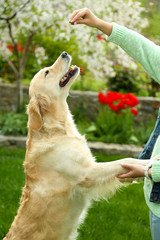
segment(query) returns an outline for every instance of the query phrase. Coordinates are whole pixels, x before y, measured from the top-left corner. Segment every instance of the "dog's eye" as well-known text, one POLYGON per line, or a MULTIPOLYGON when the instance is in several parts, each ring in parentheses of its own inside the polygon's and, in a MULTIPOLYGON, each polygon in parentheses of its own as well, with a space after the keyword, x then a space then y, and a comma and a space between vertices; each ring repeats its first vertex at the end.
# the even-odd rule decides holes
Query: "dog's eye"
POLYGON ((45 77, 49 74, 49 70, 48 69, 45 73, 45 77))

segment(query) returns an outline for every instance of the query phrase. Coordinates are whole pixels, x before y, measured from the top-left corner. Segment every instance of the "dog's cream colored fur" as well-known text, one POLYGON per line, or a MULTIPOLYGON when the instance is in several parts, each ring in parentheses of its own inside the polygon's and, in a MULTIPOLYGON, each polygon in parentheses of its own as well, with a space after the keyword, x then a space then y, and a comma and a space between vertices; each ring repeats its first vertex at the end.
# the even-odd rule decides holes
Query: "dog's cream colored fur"
POLYGON ((30 94, 30 100, 27 111, 29 115, 28 126, 28 134, 27 149, 24 163, 26 182, 23 190, 19 209, 9 231, 4 240, 71 240, 76 238, 76 232, 77 228, 84 217, 87 209, 93 199, 106 198, 110 197, 122 184, 116 175, 125 172, 121 165, 123 163, 137 163, 145 165, 149 162, 136 160, 129 158, 107 163, 97 163, 92 155, 84 137, 79 134, 73 121, 66 102, 69 89, 73 81, 79 73, 79 69, 65 87, 60 87, 59 83, 69 67, 71 60, 71 56, 62 57, 62 54, 51 67, 43 69, 35 75, 31 83, 29 92, 30 94))

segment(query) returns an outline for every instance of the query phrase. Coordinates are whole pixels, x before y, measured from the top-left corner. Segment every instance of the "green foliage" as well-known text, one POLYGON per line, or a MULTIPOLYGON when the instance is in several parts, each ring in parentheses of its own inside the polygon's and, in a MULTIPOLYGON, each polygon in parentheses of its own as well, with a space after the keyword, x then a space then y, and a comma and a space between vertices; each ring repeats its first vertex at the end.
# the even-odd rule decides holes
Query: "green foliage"
MULTIPOLYGON (((146 143, 153 129, 154 124, 155 120, 150 121, 146 123, 136 127, 134 125, 133 117, 130 112, 123 114, 119 115, 115 113, 111 110, 101 109, 99 114, 94 123, 89 120, 86 117, 84 113, 83 115, 81 110, 81 114, 75 114, 76 118, 75 119, 78 129, 82 135, 84 133, 89 141, 100 141, 108 143, 121 143, 142 145, 146 143)), ((27 115, 23 113, 17 114, 11 112, 9 113, 4 113, 0 115, 0 130, 2 134, 7 135, 11 135, 16 136, 20 135, 27 136, 27 115)))
POLYGON ((121 114, 117 114, 113 111, 110 109, 103 108, 103 106, 100 107, 102 107, 95 121, 91 121, 85 117, 84 111, 80 111, 81 113, 77 116, 75 121, 78 129, 82 135, 85 135, 88 141, 100 141, 108 143, 132 144, 143 146, 145 144, 149 138, 151 133, 153 130, 155 123, 155 119, 150 120, 144 123, 139 123, 135 122, 134 117, 129 111, 126 112, 121 114))
MULTIPOLYGON (((154 126, 155 120, 153 119, 145 123, 140 124, 135 127, 134 118, 132 114, 128 112, 121 114, 117 114, 110 109, 106 110, 102 105, 102 107, 96 120, 91 122, 86 116, 85 112, 82 107, 78 108, 74 113, 74 118, 79 131, 82 135, 86 135, 87 140, 92 141, 100 141, 108 143, 121 143, 141 145, 145 144, 149 138, 154 126)), ((27 134, 27 121, 28 117, 25 113, 21 113, 17 114, 11 112, 9 113, 1 113, 0 118, 0 133, 4 135, 10 135, 17 136, 21 135, 26 136, 27 134)))
POLYGON ((128 111, 123 112, 122 114, 118 114, 113 111, 109 109, 106 110, 103 106, 103 108, 100 108, 100 111, 98 117, 97 117, 95 122, 96 126, 96 136, 99 136, 104 142, 121 143, 134 143, 132 142, 133 130, 133 115, 128 111))
POLYGON ((83 64, 83 67, 86 67, 86 64, 81 60, 77 54, 78 45, 73 37, 68 41, 63 41, 63 40, 55 42, 50 36, 44 36, 42 39, 40 36, 39 42, 37 38, 37 43, 39 43, 39 45, 45 48, 46 53, 48 57, 47 64, 51 65, 51 64, 55 63, 54 62, 59 56, 64 50, 72 56, 72 63, 81 67, 83 64))
POLYGON ((150 119, 152 120, 149 120, 145 123, 140 123, 139 126, 135 127, 134 129, 134 133, 135 135, 138 140, 138 144, 142 145, 146 143, 148 140, 153 130, 155 125, 155 121, 157 120, 153 119, 150 119))
POLYGON ((139 92, 140 88, 140 86, 137 80, 136 79, 136 74, 131 71, 128 70, 121 67, 117 67, 116 70, 116 76, 114 77, 110 77, 108 81, 108 86, 110 91, 116 91, 126 93, 130 92, 135 93, 139 92))
POLYGON ((160 31, 159 27, 160 17, 160 1, 158 0, 151 1, 149 0, 141 0, 142 5, 146 8, 146 10, 143 14, 144 17, 147 17, 149 24, 149 26, 143 30, 143 33, 150 38, 152 38, 158 41, 159 41, 160 37, 160 31))
MULTIPOLYGON (((89 210, 88 214, 84 222, 80 227, 78 240, 116 240, 114 239, 123 240, 136 240, 134 239, 143 240, 151 240, 149 225, 148 209, 145 203, 142 188, 142 184, 134 184, 126 188, 125 188, 110 199, 108 203, 104 201, 95 202, 89 210)), ((0 149, 0 186, 0 240, 4 237, 8 231, 19 206, 19 201, 21 194, 21 190, 24 185, 24 172, 22 164, 23 162, 25 151, 21 149, 17 149, 13 150, 9 149, 0 149)), ((100 154, 96 154, 96 158, 100 161, 105 162, 123 158, 123 156, 107 156, 100 154)))
POLYGON ((3 59, 1 55, 0 57, 0 73, 2 71, 3 67, 3 59))
POLYGON ((82 70, 85 71, 84 75, 83 76, 83 72, 79 74, 81 75, 76 79, 74 83, 71 87, 71 90, 89 91, 97 92, 101 91, 102 88, 104 90, 106 88, 106 84, 104 80, 97 81, 92 74, 88 71, 82 70))
MULTIPOLYGON (((67 51, 72 57, 72 62, 73 64, 83 68, 85 73, 87 64, 83 62, 77 54, 78 45, 74 38, 73 37, 68 41, 60 40, 54 41, 51 33, 47 34, 49 35, 40 35, 36 34, 33 38, 32 45, 31 45, 28 53, 26 65, 24 71, 23 77, 24 79, 23 83, 28 84, 30 83, 30 81, 33 77, 42 67, 51 66, 56 60, 63 51, 67 51), (39 64, 38 63, 34 52, 36 47, 43 47, 45 50, 47 58, 48 56, 47 60, 44 60, 41 65, 39 64)), ((15 82, 15 77, 12 70, 8 67, 7 63, 0 58, 0 77, 6 78, 8 82, 15 82)), ((22 33, 19 38, 19 44, 20 42, 23 48, 26 44, 26 40, 23 34, 22 33)), ((13 59, 14 65, 16 62, 16 58, 15 60, 13 55, 13 59)))
POLYGON ((27 133, 27 115, 24 113, 20 113, 16 114, 12 112, 8 112, 10 113, 2 113, 0 116, 0 130, 2 134, 7 135, 15 135, 13 136, 22 135, 26 135, 27 133))
MULTIPOLYGON (((32 44, 29 50, 27 61, 24 72, 24 77, 23 84, 29 84, 31 80, 37 71, 39 71, 42 67, 52 65, 62 51, 66 51, 73 56, 73 63, 83 68, 83 72, 81 73, 81 77, 73 84, 72 89, 81 90, 85 90, 98 91, 105 88, 105 79, 101 79, 101 81, 97 81, 93 75, 87 69, 87 65, 77 54, 79 46, 80 47, 77 43, 75 38, 73 37, 68 41, 61 39, 54 42, 54 33, 49 28, 45 35, 38 34, 34 35, 33 39, 32 44), (45 49, 48 59, 43 62, 41 66, 38 64, 35 56, 34 51, 37 46, 41 46, 45 49)), ((116 77, 109 79, 109 86, 110 90, 114 91, 129 92, 133 92, 140 96, 158 96, 157 91, 157 85, 153 88, 151 80, 147 77, 143 69, 143 75, 142 70, 138 65, 138 70, 134 73, 128 69, 123 69, 119 66, 115 66, 117 72, 116 77), (154 90, 156 86, 156 91, 154 90)), ((151 0, 141 0, 141 4, 148 10, 142 13, 143 17, 147 18, 149 22, 149 26, 143 30, 143 34, 149 38, 151 38, 159 43, 160 33, 159 29, 160 13, 160 4, 159 0, 149 1, 151 0)), ((0 56, 0 78, 4 78, 6 82, 15 82, 15 76, 10 68, 9 68, 7 63, 0 56)), ((20 31, 18 42, 24 47, 26 43, 25 35, 20 31)), ((113 52, 107 44, 105 44, 106 48, 106 53, 110 58, 110 54, 114 58, 113 52)), ((14 56, 12 60, 17 68, 16 62, 17 60, 14 56)), ((73 7, 70 7, 71 12, 73 11, 73 7)), ((26 18, 26 23, 30 20, 26 18)), ((36 13, 37 11, 35 8, 34 10, 36 13)), ((20 56, 22 53, 20 51, 20 56)), ((133 0, 138 1, 140 0, 133 0)))
POLYGON ((134 119, 132 114, 128 111, 123 112, 122 114, 118 114, 113 111, 110 109, 106 109, 106 107, 102 106, 101 107, 98 115, 96 118, 95 122, 90 125, 86 130, 86 131, 90 136, 91 134, 91 140, 96 140, 108 143, 127 143, 125 144, 137 143, 137 138, 135 137, 133 128, 134 124, 134 119))

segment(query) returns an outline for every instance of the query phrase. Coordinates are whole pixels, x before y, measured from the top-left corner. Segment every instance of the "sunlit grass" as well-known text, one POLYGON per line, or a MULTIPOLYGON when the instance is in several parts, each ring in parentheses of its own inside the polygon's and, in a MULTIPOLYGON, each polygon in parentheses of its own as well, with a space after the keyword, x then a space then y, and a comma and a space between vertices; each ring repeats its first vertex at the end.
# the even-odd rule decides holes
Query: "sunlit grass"
MULTIPOLYGON (((94 202, 88 213, 87 218, 80 228, 78 240, 145 240, 151 240, 150 236, 148 211, 143 196, 142 183, 132 185, 118 192, 115 196, 110 199, 108 204, 106 201, 94 202)), ((24 176, 23 163, 25 151, 21 149, 9 150, 11 149, 0 149, 0 239, 2 239, 8 231, 16 213, 19 205, 19 201, 21 194, 21 190, 24 184, 24 176)), ((122 156, 107 156, 100 154, 96 154, 98 161, 111 161, 122 158, 122 156)))

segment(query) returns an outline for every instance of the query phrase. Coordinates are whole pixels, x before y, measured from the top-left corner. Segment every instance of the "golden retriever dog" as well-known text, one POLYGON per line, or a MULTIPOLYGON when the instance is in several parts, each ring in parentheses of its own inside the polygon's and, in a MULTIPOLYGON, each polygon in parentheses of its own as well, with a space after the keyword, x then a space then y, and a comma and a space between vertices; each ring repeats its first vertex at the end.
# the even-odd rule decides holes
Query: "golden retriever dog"
POLYGON ((9 231, 4 240, 71 240, 76 239, 78 226, 83 220, 86 214, 87 209, 93 200, 103 198, 108 199, 123 183, 116 176, 126 171, 122 166, 123 163, 141 164, 146 165, 149 161, 129 158, 106 163, 97 163, 91 153, 84 136, 81 136, 76 127, 73 120, 66 101, 69 91, 71 85, 80 72, 78 66, 73 66, 69 69, 71 61, 71 57, 64 51, 52 66, 43 69, 36 74, 32 80, 29 89, 30 101, 27 110, 29 116, 28 123, 28 137, 26 154, 24 164, 26 181, 23 190, 17 215, 14 220, 9 231))

